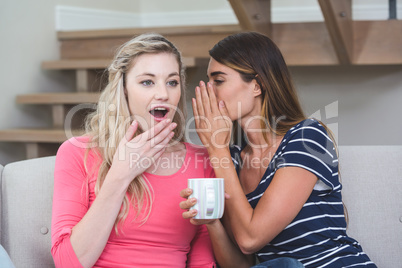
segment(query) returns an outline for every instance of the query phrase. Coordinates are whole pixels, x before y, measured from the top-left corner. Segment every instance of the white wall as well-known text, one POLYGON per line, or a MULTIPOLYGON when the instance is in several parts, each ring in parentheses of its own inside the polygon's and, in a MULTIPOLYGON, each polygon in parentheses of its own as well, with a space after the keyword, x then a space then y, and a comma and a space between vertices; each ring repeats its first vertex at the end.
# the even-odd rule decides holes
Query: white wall
POLYGON ((57 0, 53 1, 58 5, 65 6, 70 6, 82 8, 95 9, 110 11, 135 12, 134 13, 141 11, 141 1, 135 0, 83 0, 57 0))
MULTIPOLYGON (((40 67, 42 61, 55 59, 59 57, 58 45, 54 25, 54 2, 49 0, 26 1, 2 1, 0 5, 0 57, 1 61, 0 68, 0 129, 23 127, 40 127, 49 125, 51 121, 50 110, 46 107, 35 108, 31 106, 20 106, 15 103, 16 95, 21 94, 50 91, 64 91, 69 90, 71 82, 63 73, 42 71, 40 67)), ((19 143, 13 144, 0 143, 0 164, 20 159, 25 155, 25 147, 19 143)))
MULTIPOLYGON (((20 127, 45 127, 51 125, 51 116, 49 107, 35 107, 15 104, 15 98, 19 94, 53 91, 72 91, 74 87, 72 72, 44 71, 39 67, 43 60, 54 60, 59 58, 58 43, 56 35, 55 9, 57 5, 75 5, 80 8, 92 8, 100 10, 111 7, 115 12, 127 11, 134 13, 143 12, 147 15, 152 13, 157 14, 165 10, 175 12, 187 10, 199 11, 203 14, 211 13, 215 8, 229 12, 227 0, 207 0, 203 1, 187 0, 178 0, 164 1, 160 0, 122 1, 113 1, 113 7, 108 6, 112 1, 105 0, 101 1, 39 0, 35 1, 22 0, 18 1, 2 1, 0 5, 0 58, 2 62, 0 66, 0 129, 20 127)), ((303 106, 308 114, 321 110, 338 100, 338 117, 327 121, 338 126, 338 137, 340 145, 357 145, 402 144, 402 126, 400 116, 402 112, 402 65, 396 66, 314 67, 294 67, 292 70, 303 106)), ((23 145, 16 143, 10 144, 0 143, 0 165, 24 158, 25 150, 23 145)), ((190 86, 191 92, 194 87, 194 81, 205 78, 205 66, 192 71, 194 79, 190 86)), ((290 0, 285 1, 273 0, 274 8, 286 7, 290 0)), ((372 5, 386 5, 386 0, 369 0, 372 5)), ((292 2, 308 6, 312 0, 296 1, 292 2)), ((398 17, 401 17, 402 0, 398 0, 398 17)), ((364 0, 354 0, 354 4, 364 3, 364 0)), ((321 115, 325 120, 325 113, 321 115)), ((170 18, 168 13, 165 18, 170 18)))
MULTIPOLYGON (((97 0, 87 1, 79 1, 59 0, 56 12, 56 26, 57 30, 69 31, 74 30, 101 29, 143 27, 161 27, 183 25, 204 25, 237 24, 237 19, 227 0, 206 0, 202 1, 188 0, 173 0, 169 1, 151 0, 133 1, 137 4, 127 4, 125 9, 125 0, 118 0, 114 6, 107 9, 107 4, 113 3, 107 1, 93 2, 97 0)), ((319 21, 323 21, 323 17, 317 0, 272 0, 272 5, 271 20, 275 23, 286 22, 319 21)), ((352 3, 352 16, 354 20, 384 20, 388 19, 388 0, 354 0, 352 3)), ((398 0, 398 19, 402 18, 402 0, 398 0)))
POLYGON ((338 141, 340 145, 402 145, 402 104, 402 65, 397 66, 361 66, 339 67, 293 67, 291 70, 306 114, 311 115, 320 109, 323 122, 338 123, 338 141), (338 118, 330 118, 326 121, 325 106, 338 100, 338 118))
MULTIPOLYGON (((321 120, 329 126, 336 136, 338 145, 402 145, 402 65, 397 66, 351 66, 347 67, 333 66, 299 67, 289 67, 303 108, 307 116, 313 116, 321 120)), ((194 91, 197 81, 206 79, 206 66, 191 71, 191 80, 188 87, 188 99, 194 96, 194 91)), ((199 142, 198 138, 191 135, 191 141, 199 142)), ((190 104, 187 109, 192 109, 190 104)))

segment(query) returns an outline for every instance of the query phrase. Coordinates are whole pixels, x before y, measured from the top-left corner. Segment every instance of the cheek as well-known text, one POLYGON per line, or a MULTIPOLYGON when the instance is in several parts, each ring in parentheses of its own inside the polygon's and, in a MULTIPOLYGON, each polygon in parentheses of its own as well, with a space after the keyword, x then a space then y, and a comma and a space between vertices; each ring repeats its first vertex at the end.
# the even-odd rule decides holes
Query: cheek
POLYGON ((170 97, 169 95, 170 103, 173 105, 177 106, 180 100, 181 95, 181 91, 179 90, 177 91, 171 92, 170 97))

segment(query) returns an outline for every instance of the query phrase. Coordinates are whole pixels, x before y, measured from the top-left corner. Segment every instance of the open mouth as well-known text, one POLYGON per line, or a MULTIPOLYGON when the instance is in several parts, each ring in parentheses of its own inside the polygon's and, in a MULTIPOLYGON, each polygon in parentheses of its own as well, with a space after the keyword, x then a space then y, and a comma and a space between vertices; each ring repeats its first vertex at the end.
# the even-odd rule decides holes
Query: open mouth
POLYGON ((163 120, 166 116, 169 111, 169 108, 163 107, 156 107, 149 111, 149 113, 157 120, 163 120))

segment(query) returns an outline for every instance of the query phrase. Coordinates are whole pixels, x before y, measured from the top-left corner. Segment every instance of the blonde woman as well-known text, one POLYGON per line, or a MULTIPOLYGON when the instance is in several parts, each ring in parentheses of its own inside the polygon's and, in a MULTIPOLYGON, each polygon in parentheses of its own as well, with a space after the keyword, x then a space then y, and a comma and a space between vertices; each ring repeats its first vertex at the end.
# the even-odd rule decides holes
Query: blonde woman
POLYGON ((203 149, 183 142, 184 109, 184 72, 180 54, 174 45, 163 37, 156 34, 145 34, 132 39, 121 47, 109 68, 109 82, 101 95, 96 111, 87 120, 85 136, 69 139, 59 149, 56 159, 52 225, 52 256, 57 267, 213 267, 215 263, 210 240, 205 226, 195 226, 181 217, 179 190, 186 187, 188 177, 214 177, 213 170, 207 162, 207 152, 203 149))

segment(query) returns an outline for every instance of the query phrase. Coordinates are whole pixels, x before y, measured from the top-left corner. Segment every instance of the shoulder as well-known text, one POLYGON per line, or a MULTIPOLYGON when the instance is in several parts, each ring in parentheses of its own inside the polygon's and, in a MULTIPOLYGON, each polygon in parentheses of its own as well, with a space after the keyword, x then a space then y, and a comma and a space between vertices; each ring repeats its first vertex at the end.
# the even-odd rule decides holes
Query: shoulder
POLYGON ((327 130, 318 120, 314 119, 305 119, 297 124, 288 131, 285 136, 288 140, 296 138, 314 139, 323 140, 328 140, 332 142, 331 138, 330 138, 327 130))
POLYGON ((94 147, 89 136, 80 136, 76 137, 73 137, 69 139, 62 143, 57 152, 56 158, 56 162, 60 162, 73 161, 83 162, 86 156, 88 160, 94 158, 97 147, 94 147))
POLYGON ((62 144, 59 148, 59 151, 65 152, 66 151, 78 151, 88 149, 92 147, 91 142, 91 138, 88 136, 78 136, 76 137, 72 137, 67 140, 64 142, 62 144))
POLYGON ((307 119, 302 121, 290 129, 286 134, 283 140, 282 146, 280 150, 281 161, 288 163, 299 164, 314 169, 318 167, 323 166, 330 172, 337 170, 337 155, 334 143, 324 126, 318 121, 314 119, 307 119))

